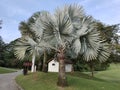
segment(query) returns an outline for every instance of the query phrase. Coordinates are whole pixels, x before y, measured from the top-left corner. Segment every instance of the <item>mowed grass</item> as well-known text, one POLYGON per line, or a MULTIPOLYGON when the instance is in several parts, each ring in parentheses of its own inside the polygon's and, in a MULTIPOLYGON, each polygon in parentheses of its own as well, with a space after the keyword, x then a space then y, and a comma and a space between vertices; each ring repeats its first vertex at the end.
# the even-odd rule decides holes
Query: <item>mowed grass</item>
POLYGON ((7 68, 1 67, 0 68, 0 74, 8 73, 15 72, 17 70, 7 68))
POLYGON ((64 88, 61 88, 56 85, 57 79, 57 73, 47 73, 39 72, 31 74, 29 74, 25 76, 21 75, 16 78, 17 83, 25 90, 120 90, 120 64, 116 66, 112 64, 109 70, 96 73, 94 78, 92 78, 86 74, 80 73, 81 72, 69 73, 67 75, 67 79, 69 86, 64 88))
POLYGON ((119 83, 120 86, 120 64, 111 64, 108 70, 99 72, 95 74, 96 77, 110 82, 114 82, 119 83))

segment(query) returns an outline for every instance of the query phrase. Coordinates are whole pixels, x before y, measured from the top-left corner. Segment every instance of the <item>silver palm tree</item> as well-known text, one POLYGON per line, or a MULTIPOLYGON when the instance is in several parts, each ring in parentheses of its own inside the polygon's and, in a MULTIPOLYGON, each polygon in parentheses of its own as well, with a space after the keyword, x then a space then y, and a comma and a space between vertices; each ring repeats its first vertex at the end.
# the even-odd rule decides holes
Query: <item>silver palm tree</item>
MULTIPOLYGON (((98 53, 100 49, 100 38, 99 33, 96 29, 95 27, 95 23, 93 19, 89 16, 86 16, 84 12, 83 11, 82 7, 81 7, 77 5, 66 5, 65 7, 61 9, 61 8, 56 9, 56 11, 54 15, 52 15, 49 13, 43 14, 45 15, 41 18, 40 16, 36 21, 36 22, 32 27, 33 30, 35 30, 37 36, 38 34, 39 38, 41 35, 41 28, 43 31, 43 37, 44 41, 48 42, 49 44, 50 45, 54 47, 58 51, 58 55, 59 67, 59 72, 58 83, 56 83, 60 86, 65 86, 67 85, 65 73, 65 55, 64 55, 66 47, 67 47, 68 43, 72 44, 71 45, 71 49, 70 51, 72 52, 70 56, 72 56, 74 52, 76 54, 73 56, 77 56, 79 54, 83 54, 85 59, 85 60, 89 61, 90 60, 96 59, 98 55, 98 53)), ((108 56, 104 57, 107 58, 107 57, 108 56)))
POLYGON ((106 60, 109 55, 109 52, 106 52, 107 48, 107 46, 102 43, 99 33, 95 26, 95 22, 93 18, 89 16, 86 16, 84 12, 82 7, 78 5, 74 4, 75 5, 65 5, 64 8, 57 8, 54 15, 49 14, 51 13, 46 12, 42 13, 36 20, 34 24, 31 25, 31 29, 35 34, 36 37, 38 37, 38 46, 40 47, 49 48, 53 49, 57 51, 57 56, 59 63, 59 73, 57 85, 58 83, 58 85, 63 87, 67 85, 67 83, 65 73, 65 52, 68 47, 70 44, 69 49, 70 47, 69 52, 70 56, 74 55, 75 56, 79 55, 79 54, 83 55, 83 56, 86 61, 93 60, 99 58, 100 61, 105 60, 106 60), (41 42, 42 40, 42 44, 41 42))
POLYGON ((15 49, 15 53, 16 55, 19 59, 23 59, 25 57, 26 53, 26 50, 27 52, 29 48, 31 51, 30 55, 31 53, 32 55, 32 63, 31 72, 35 71, 34 70, 35 62, 35 57, 37 53, 39 54, 37 50, 39 50, 39 52, 43 52, 43 48, 44 50, 46 49, 42 46, 42 49, 41 46, 42 45, 44 45, 45 47, 44 43, 45 42, 41 42, 42 33, 42 29, 40 30, 38 34, 39 34, 40 37, 37 36, 39 35, 34 35, 38 33, 34 32, 34 30, 33 30, 29 27, 35 23, 37 18, 40 17, 42 17, 45 12, 46 14, 46 11, 40 11, 42 12, 37 12, 32 15, 28 20, 27 22, 24 21, 20 23, 19 29, 22 35, 21 39, 17 40, 14 48, 15 49), (18 51, 21 50, 21 52, 18 51), (27 43, 27 47, 26 45, 27 43))
MULTIPOLYGON (((52 15, 49 13, 45 13, 43 17, 39 17, 36 21, 34 25, 31 28, 37 33, 35 34, 39 36, 37 37, 41 37, 41 34, 43 34, 43 37, 44 41, 48 43, 49 44, 48 46, 53 46, 56 51, 58 52, 58 53, 57 57, 58 55, 59 66, 59 70, 58 85, 61 86, 65 86, 67 85, 65 73, 65 59, 64 52, 67 46, 67 43, 71 43, 74 38, 73 36, 76 36, 73 34, 74 28, 74 24, 76 24, 78 20, 80 20, 84 15, 82 7, 81 7, 77 5, 73 5, 67 6, 67 5, 62 9, 58 8, 55 13, 56 14, 52 15), (41 33, 41 28, 44 31, 42 32, 41 33)), ((48 47, 50 48, 52 47, 48 47)))
POLYGON ((33 39, 28 36, 25 37, 23 37, 17 40, 15 46, 14 45, 15 55, 16 55, 18 59, 23 59, 27 54, 32 55, 32 63, 31 72, 34 72, 35 70, 34 66, 35 68, 35 57, 38 55, 42 55, 43 51, 43 49, 44 48, 40 47, 40 45, 33 40, 33 39))

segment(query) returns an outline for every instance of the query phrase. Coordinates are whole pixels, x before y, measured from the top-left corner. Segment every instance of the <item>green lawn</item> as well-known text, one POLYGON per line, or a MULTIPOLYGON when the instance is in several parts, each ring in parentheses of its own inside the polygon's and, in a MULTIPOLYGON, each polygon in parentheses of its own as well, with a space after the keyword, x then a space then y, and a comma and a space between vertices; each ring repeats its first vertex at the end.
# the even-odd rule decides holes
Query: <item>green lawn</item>
POLYGON ((65 88, 56 87, 58 86, 56 84, 57 80, 57 74, 55 73, 45 73, 39 72, 31 74, 25 76, 21 75, 16 78, 17 83, 21 85, 22 86, 24 90, 120 90, 120 64, 116 66, 113 63, 110 68, 108 69, 110 70, 99 72, 95 74, 95 78, 92 78, 86 74, 80 73, 81 72, 76 72, 72 74, 67 74, 67 79, 69 86, 65 88))
POLYGON ((115 82, 120 84, 120 64, 111 64, 110 68, 106 71, 102 71, 95 74, 97 75, 94 75, 98 78, 111 82, 115 82))
POLYGON ((0 74, 8 73, 15 72, 17 70, 6 68, 0 67, 0 74))

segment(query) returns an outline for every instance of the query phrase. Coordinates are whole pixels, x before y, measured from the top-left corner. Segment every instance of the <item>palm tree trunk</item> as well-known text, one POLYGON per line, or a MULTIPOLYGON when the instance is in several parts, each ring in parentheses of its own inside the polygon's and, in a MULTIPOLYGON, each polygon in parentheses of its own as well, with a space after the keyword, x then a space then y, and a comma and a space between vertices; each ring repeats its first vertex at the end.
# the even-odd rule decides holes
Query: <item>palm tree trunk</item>
POLYGON ((47 59, 46 50, 44 50, 44 54, 43 65, 42 71, 44 72, 48 72, 47 71, 46 59, 47 59))
POLYGON ((32 63, 31 72, 34 72, 35 62, 35 53, 33 53, 32 59, 32 63))
POLYGON ((94 62, 92 61, 90 61, 90 66, 91 72, 91 76, 94 77, 94 62))
POLYGON ((66 77, 65 72, 65 58, 64 60, 65 56, 64 58, 64 53, 62 49, 61 49, 59 53, 58 54, 59 67, 58 80, 57 85, 63 87, 67 86, 67 84, 68 86, 66 77))
POLYGON ((91 72, 91 77, 94 77, 94 69, 93 65, 90 66, 91 72))

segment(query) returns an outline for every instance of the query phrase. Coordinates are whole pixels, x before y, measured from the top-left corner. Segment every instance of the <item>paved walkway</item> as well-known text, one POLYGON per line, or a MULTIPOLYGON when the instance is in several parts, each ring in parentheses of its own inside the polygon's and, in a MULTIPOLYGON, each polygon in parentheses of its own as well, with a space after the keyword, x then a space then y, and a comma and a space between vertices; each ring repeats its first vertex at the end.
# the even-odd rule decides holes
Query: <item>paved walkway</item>
POLYGON ((4 74, 0 74, 0 90, 19 90, 17 85, 15 81, 15 77, 23 72, 21 71, 19 71, 17 72, 4 74))

